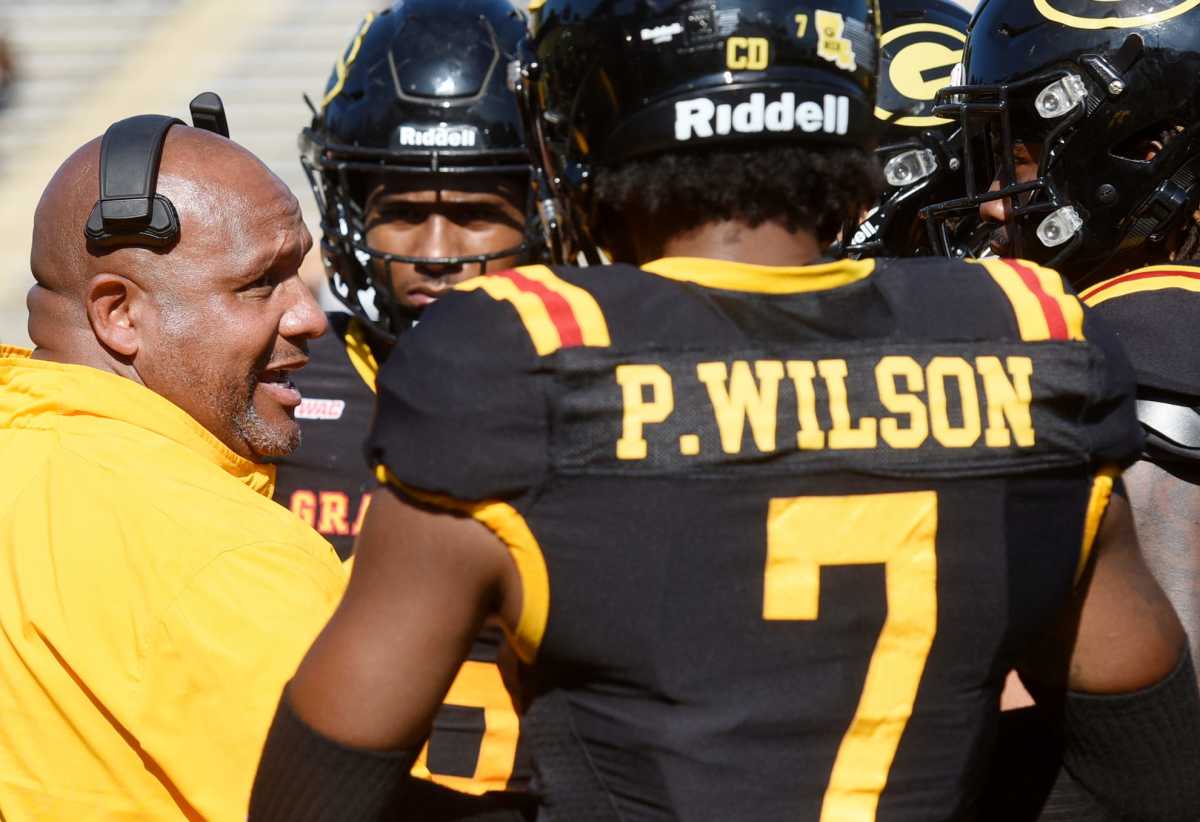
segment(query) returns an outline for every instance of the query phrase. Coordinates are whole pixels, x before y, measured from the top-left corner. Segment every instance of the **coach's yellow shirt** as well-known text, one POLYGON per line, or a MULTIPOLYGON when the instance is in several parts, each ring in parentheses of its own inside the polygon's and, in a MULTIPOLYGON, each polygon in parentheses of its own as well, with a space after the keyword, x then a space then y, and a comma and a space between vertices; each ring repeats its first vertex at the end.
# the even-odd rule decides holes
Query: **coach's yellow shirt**
POLYGON ((281 691, 341 595, 346 575, 329 544, 271 498, 272 470, 238 457, 176 405, 130 380, 89 368, 30 360, 26 351, 0 347, 0 819, 10 822, 29 820, 245 819, 249 793, 263 741, 281 691))

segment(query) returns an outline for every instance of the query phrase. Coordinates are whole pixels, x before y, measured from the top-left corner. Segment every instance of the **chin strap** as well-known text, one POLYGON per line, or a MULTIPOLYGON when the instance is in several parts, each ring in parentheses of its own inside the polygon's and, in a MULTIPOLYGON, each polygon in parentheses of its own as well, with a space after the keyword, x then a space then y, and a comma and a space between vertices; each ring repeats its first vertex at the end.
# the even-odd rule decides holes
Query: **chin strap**
POLYGON ((1129 237, 1155 244, 1161 243, 1169 237, 1173 231, 1195 212, 1197 200, 1200 195, 1200 157, 1196 157, 1181 166, 1173 176, 1161 183, 1139 211, 1135 222, 1129 231, 1129 237))

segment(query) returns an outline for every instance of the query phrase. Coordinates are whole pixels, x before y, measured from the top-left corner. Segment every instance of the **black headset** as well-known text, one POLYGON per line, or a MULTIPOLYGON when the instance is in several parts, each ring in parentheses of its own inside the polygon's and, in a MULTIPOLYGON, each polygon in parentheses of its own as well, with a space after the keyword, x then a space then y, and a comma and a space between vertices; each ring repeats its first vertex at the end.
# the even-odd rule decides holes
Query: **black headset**
MULTIPOLYGON (((160 115, 139 115, 116 122, 108 128, 102 139, 99 170, 100 198, 92 210, 85 228, 86 237, 91 244, 106 249, 133 246, 167 248, 179 240, 180 228, 177 212, 169 199, 155 192, 164 142, 169 128, 183 122, 177 118, 160 115)), ((205 92, 193 99, 189 106, 194 127, 206 130, 228 138, 229 131, 223 103, 215 93, 205 92)))

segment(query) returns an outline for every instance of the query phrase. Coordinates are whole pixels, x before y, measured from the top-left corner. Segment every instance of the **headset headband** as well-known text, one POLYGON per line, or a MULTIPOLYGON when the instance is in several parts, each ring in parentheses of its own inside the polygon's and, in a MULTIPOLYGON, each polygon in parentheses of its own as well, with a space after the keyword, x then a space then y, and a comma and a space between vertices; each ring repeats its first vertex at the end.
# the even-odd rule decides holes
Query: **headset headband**
MULTIPOLYGON (((177 212, 169 199, 156 193, 157 178, 164 144, 169 128, 183 122, 176 118, 159 115, 139 115, 122 120, 109 127, 102 140, 99 171, 100 196, 87 221, 85 235, 92 244, 105 248, 132 246, 163 248, 171 246, 179 239, 180 229, 177 212)), ((223 105, 216 94, 206 92, 196 97, 190 104, 193 126, 228 137, 229 133, 223 105)))

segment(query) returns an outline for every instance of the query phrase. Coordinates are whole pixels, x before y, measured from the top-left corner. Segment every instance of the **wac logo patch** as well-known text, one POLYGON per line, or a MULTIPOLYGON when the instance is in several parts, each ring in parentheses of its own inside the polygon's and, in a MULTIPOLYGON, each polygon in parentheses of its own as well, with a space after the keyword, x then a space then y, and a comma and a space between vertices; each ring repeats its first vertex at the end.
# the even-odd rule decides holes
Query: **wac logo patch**
POLYGON ((964 33, 947 26, 929 23, 917 23, 894 28, 881 38, 882 56, 889 69, 881 79, 876 117, 889 123, 914 128, 928 128, 944 124, 949 121, 931 116, 932 106, 937 93, 950 84, 954 67, 961 62, 966 38, 964 33))
POLYGON ((333 399, 304 398, 295 412, 296 419, 330 421, 340 420, 343 415, 346 405, 345 400, 333 399))
MULTIPOLYGON (((1108 28, 1134 28, 1168 20, 1182 15, 1200 6, 1200 0, 1034 0, 1035 7, 1047 19, 1072 28, 1093 30, 1108 28)), ((1200 26, 1200 20, 1193 23, 1200 26)))

